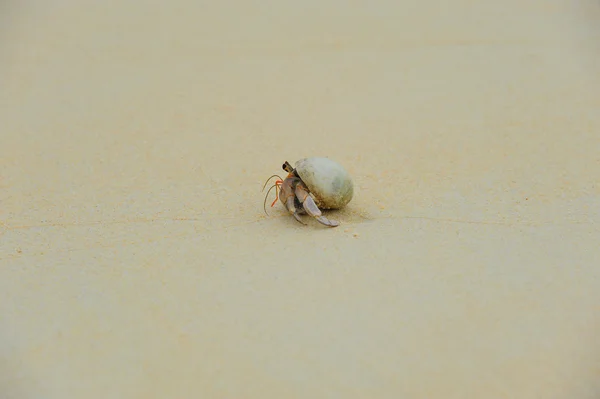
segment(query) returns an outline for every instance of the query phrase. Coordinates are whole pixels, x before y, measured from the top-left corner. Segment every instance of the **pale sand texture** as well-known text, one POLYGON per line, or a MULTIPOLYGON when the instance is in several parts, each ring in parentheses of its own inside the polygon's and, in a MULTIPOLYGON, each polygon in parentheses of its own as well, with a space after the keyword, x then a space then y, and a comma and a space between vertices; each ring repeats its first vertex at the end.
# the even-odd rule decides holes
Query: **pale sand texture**
POLYGON ((205 2, 188 0, 123 2, 7 1, 0 8, 0 174, 0 398, 558 398, 600 398, 600 2, 569 0, 416 2, 270 1, 205 2), (278 206, 265 217, 261 187, 268 175, 281 172, 281 163, 315 155, 329 156, 348 167, 359 190, 347 210, 328 214, 343 224, 335 229, 297 223, 278 206))

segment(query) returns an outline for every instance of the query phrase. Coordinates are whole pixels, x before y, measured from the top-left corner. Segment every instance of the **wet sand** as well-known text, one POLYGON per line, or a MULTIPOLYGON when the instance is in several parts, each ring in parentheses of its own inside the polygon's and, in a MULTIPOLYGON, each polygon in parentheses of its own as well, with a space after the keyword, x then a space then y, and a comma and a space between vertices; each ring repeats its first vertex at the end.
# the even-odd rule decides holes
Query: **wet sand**
POLYGON ((279 2, 127 2, 119 6, 65 1, 3 4, 0 20, 0 316, 0 398, 18 398, 591 398, 600 398, 600 74, 600 3, 595 1, 428 2, 381 2, 376 6, 337 1, 279 2), (285 162, 308 156, 330 156, 353 174, 358 193, 345 210, 326 213, 343 224, 330 230, 310 220, 302 227, 278 205, 264 215, 262 185, 285 162))

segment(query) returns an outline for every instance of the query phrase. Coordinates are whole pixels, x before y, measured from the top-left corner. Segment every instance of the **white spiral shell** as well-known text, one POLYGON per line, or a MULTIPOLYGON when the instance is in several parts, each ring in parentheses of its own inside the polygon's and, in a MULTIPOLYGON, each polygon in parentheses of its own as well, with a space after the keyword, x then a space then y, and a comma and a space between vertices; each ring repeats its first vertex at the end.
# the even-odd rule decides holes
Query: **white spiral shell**
POLYGON ((352 178, 345 168, 336 162, 327 158, 319 157, 303 158, 296 162, 295 168, 299 176, 308 188, 316 203, 320 209, 338 209, 343 207, 351 201, 354 193, 354 186, 352 178))

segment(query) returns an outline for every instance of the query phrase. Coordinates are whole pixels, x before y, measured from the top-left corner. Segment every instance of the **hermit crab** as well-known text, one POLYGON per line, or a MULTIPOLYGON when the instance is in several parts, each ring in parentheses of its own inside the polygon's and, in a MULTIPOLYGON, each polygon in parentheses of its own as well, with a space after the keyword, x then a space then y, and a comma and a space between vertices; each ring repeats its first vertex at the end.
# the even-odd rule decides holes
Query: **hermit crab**
POLYGON ((322 215, 321 209, 340 209, 350 202, 354 193, 354 187, 352 179, 348 172, 338 163, 327 158, 317 157, 303 158, 297 162, 295 168, 286 161, 282 166, 283 170, 289 173, 285 179, 277 175, 271 176, 263 187, 263 191, 267 184, 273 177, 279 178, 268 190, 264 202, 264 209, 266 214, 266 202, 271 189, 276 188, 276 197, 271 206, 272 208, 279 199, 299 223, 306 224, 300 219, 300 214, 307 213, 325 226, 334 227, 338 226, 339 222, 328 219, 322 215))

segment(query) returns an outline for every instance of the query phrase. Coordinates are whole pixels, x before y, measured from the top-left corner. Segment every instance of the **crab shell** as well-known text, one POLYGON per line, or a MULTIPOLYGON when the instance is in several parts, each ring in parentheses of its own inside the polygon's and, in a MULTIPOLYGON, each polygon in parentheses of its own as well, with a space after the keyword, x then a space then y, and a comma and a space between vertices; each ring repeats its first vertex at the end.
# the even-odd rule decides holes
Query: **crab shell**
POLYGON ((354 192, 354 185, 351 177, 347 171, 338 163, 327 158, 317 157, 312 157, 299 160, 296 162, 295 169, 298 175, 307 186, 317 205, 321 209, 338 209, 343 207, 352 200, 354 192))

